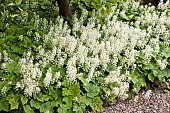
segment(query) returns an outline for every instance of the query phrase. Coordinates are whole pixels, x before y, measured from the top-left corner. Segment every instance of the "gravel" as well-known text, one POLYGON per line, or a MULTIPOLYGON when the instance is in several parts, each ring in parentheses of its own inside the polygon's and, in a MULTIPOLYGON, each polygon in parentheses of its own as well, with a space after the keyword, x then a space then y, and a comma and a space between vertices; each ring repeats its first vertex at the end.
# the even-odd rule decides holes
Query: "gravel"
MULTIPOLYGON (((144 91, 144 90, 140 92, 135 97, 130 100, 126 100, 117 102, 115 103, 111 103, 106 107, 105 107, 101 113, 170 113, 170 93, 166 93, 160 90, 152 90, 144 91)), ((90 113, 98 113, 96 112, 87 112, 90 113)))

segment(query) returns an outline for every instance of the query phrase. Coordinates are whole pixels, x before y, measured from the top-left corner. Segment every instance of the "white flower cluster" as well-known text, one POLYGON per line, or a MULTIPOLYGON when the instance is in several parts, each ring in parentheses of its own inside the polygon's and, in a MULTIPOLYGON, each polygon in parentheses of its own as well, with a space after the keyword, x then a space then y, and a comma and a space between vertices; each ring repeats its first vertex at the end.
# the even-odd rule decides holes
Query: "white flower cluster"
POLYGON ((45 113, 50 113, 50 111, 48 110, 46 110, 45 113))
POLYGON ((120 87, 115 87, 112 89, 112 93, 116 95, 121 99, 123 100, 128 98, 129 95, 127 93, 129 90, 129 83, 125 82, 120 82, 120 87))
POLYGON ((42 73, 39 67, 39 65, 37 62, 34 66, 33 59, 32 57, 31 59, 31 52, 27 52, 27 54, 25 54, 25 58, 20 59, 19 64, 21 67, 22 78, 24 78, 21 81, 16 84, 16 89, 20 88, 25 90, 24 91, 24 92, 26 96, 32 96, 34 94, 38 93, 40 90, 40 88, 39 88, 37 80, 39 80, 41 78, 42 74, 42 73))
POLYGON ((118 83, 122 81, 120 74, 121 68, 123 67, 118 67, 115 71, 111 71, 107 77, 105 79, 105 84, 108 84, 114 82, 118 82, 118 83))
POLYGON ((7 87, 4 85, 1 90, 1 93, 3 94, 7 93, 6 92, 7 87))
POLYGON ((10 63, 11 60, 10 59, 8 56, 8 54, 4 49, 3 53, 4 59, 3 57, 4 62, 6 62, 10 63))
POLYGON ((127 92, 129 89, 129 83, 127 82, 125 82, 126 77, 124 76, 126 75, 120 75, 120 72, 122 67, 118 67, 115 71, 111 71, 109 74, 105 79, 105 83, 106 85, 110 83, 118 83, 119 85, 119 87, 115 87, 112 89, 112 93, 117 96, 121 98, 119 99, 126 99, 128 96, 127 92))
POLYGON ((51 69, 50 67, 47 71, 46 75, 43 82, 46 88, 47 87, 48 87, 52 81, 52 74, 51 69))
POLYGON ((9 57, 7 52, 6 51, 5 49, 1 54, 0 52, 0 61, 2 61, 2 63, 1 68, 6 71, 7 71, 6 65, 10 63, 12 61, 9 57))
POLYGON ((154 51, 152 47, 150 45, 146 45, 145 49, 142 50, 142 52, 144 55, 144 57, 145 61, 149 62, 151 59, 154 51))
MULTIPOLYGON (((169 31, 170 27, 170 15, 167 13, 169 13, 169 9, 168 8, 164 8, 166 9, 164 12, 160 13, 157 12, 153 10, 152 12, 151 9, 146 11, 145 12, 143 15, 138 18, 137 22, 144 26, 148 26, 147 29, 147 37, 149 38, 151 34, 154 34, 156 38, 155 39, 153 38, 152 40, 156 40, 158 41, 153 41, 152 44, 152 48, 156 50, 153 50, 154 54, 155 52, 157 53, 159 47, 159 43, 158 43, 160 36, 161 38, 164 42, 164 43, 166 46, 168 50, 170 43, 170 38, 169 40, 170 35, 169 31)), ((169 0, 167 0, 166 4, 163 4, 168 6, 169 0)), ((160 4, 162 4, 161 2, 160 4)), ((150 48, 149 50, 151 50, 150 48)))
POLYGON ((75 82, 76 80, 77 74, 76 61, 77 60, 76 56, 74 56, 68 61, 67 65, 66 69, 67 67, 67 72, 66 70, 67 74, 68 75, 66 75, 69 81, 71 82, 75 82))
POLYGON ((166 9, 170 8, 170 0, 167 0, 165 4, 164 1, 165 0, 160 0, 160 2, 158 6, 159 9, 166 9))
POLYGON ((162 60, 157 60, 157 64, 158 64, 161 70, 165 69, 168 63, 166 59, 162 60))

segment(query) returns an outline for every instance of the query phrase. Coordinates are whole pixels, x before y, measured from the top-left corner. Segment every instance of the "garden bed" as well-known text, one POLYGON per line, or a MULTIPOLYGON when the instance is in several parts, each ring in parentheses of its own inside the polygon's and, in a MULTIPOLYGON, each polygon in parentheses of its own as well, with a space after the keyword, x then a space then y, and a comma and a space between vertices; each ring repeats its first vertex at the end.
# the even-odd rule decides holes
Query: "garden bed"
MULTIPOLYGON (((127 101, 139 93, 139 97, 143 95, 143 91, 147 89, 147 93, 156 94, 150 98, 156 104, 157 95, 168 96, 170 93, 165 94, 149 90, 153 88, 161 89, 169 93, 170 88, 170 17, 169 0, 166 4, 160 3, 157 7, 151 6, 151 7, 140 5, 140 3, 120 0, 116 1, 110 1, 100 0, 96 1, 86 0, 70 0, 70 5, 73 15, 69 18, 60 17, 58 13, 58 7, 53 4, 50 0, 16 0, 12 3, 8 0, 4 2, 0 0, 0 90, 0 111, 11 112, 19 112, 32 113, 36 112, 47 113, 52 113, 56 112, 63 113, 82 113, 89 109, 96 112, 101 112, 104 105, 121 100, 122 104, 127 108, 119 106, 122 110, 131 112, 133 108, 130 110, 125 104, 133 105, 145 101, 147 106, 150 101, 146 101, 141 98, 139 98, 139 102, 127 101)), ((118 105, 113 104, 112 108, 118 105)))

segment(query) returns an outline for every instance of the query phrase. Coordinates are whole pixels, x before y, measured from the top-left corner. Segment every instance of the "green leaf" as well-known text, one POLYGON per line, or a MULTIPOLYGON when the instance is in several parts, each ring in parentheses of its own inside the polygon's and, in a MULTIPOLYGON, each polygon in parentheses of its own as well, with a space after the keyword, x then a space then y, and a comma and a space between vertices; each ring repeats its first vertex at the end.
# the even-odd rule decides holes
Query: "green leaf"
POLYGON ((158 76, 159 81, 164 82, 165 82, 165 77, 161 76, 158 76))
POLYGON ((25 113, 34 113, 34 112, 29 105, 25 105, 27 106, 23 106, 24 110, 25 113))
POLYGON ((159 75, 159 74, 158 70, 152 70, 153 75, 156 77, 160 76, 159 75))
POLYGON ((133 15, 129 15, 128 18, 131 19, 135 16, 133 15))
POLYGON ((114 65, 110 62, 109 62, 106 69, 107 72, 114 71, 115 69, 114 65))
POLYGON ((63 102, 63 98, 62 95, 59 95, 57 99, 58 100, 55 100, 51 101, 51 106, 54 107, 56 106, 57 108, 59 104, 60 106, 63 102))
POLYGON ((15 44, 11 45, 11 48, 14 53, 23 53, 23 49, 21 48, 17 45, 13 45, 15 44))
POLYGON ((98 111, 98 112, 102 111, 102 105, 103 103, 101 99, 99 98, 101 97, 93 97, 95 98, 91 99, 90 106, 91 107, 93 111, 98 111))
POLYGON ((140 77, 139 81, 143 87, 145 86, 146 88, 146 82, 144 77, 140 77))
POLYGON ((130 20, 127 15, 123 14, 120 14, 120 17, 128 21, 129 20, 130 20))
POLYGON ((9 110, 9 105, 8 101, 4 98, 0 100, 0 111, 4 111, 8 112, 9 110))
POLYGON ((154 61, 153 61, 148 64, 144 66, 144 69, 150 70, 149 69, 157 71, 159 68, 156 62, 154 61))
POLYGON ((56 101, 58 98, 59 95, 60 97, 59 92, 57 89, 53 89, 53 88, 49 90, 49 95, 53 96, 53 98, 55 98, 56 101))
MULTIPOLYGON (((8 39, 8 43, 11 42, 17 42, 18 41, 18 37, 12 35, 7 35, 9 36, 6 36, 7 41, 8 39)), ((14 28, 15 29, 18 27, 14 28)))
POLYGON ((105 81, 104 77, 97 77, 96 79, 98 84, 101 84, 105 82, 105 81))
POLYGON ((15 0, 15 2, 17 5, 21 4, 22 0, 15 0))
POLYGON ((42 103, 40 107, 40 112, 46 112, 47 108, 46 104, 44 103, 42 103))
POLYGON ((27 103, 28 101, 28 99, 26 97, 22 96, 21 97, 21 101, 23 105, 27 103))
MULTIPOLYGON (((59 71, 61 75, 61 76, 65 76, 66 74, 66 68, 63 67, 59 69, 59 71)), ((67 81, 67 85, 69 85, 69 84, 68 80, 64 80, 62 83, 63 86, 65 86, 63 82, 67 81)))
POLYGON ((81 91, 80 88, 79 83, 77 83, 75 84, 70 86, 69 89, 71 93, 72 96, 73 94, 73 97, 79 96, 81 91))
POLYGON ((98 95, 100 91, 99 87, 95 85, 91 84, 87 84, 85 87, 85 89, 88 93, 87 92, 87 96, 92 98, 98 95))
POLYGON ((14 96, 13 92, 12 94, 8 95, 6 99, 8 100, 10 104, 10 108, 11 110, 14 109, 18 109, 19 103, 20 102, 18 102, 21 97, 20 95, 16 94, 14 96))
POLYGON ((39 109, 41 105, 41 103, 34 99, 33 98, 30 102, 31 107, 33 107, 37 109, 39 109))
POLYGON ((64 80, 62 83, 63 86, 68 87, 70 86, 70 84, 68 80, 64 80))
POLYGON ((8 72, 13 73, 11 72, 18 73, 20 72, 20 68, 18 64, 14 61, 13 61, 9 64, 7 64, 7 66, 8 72))
POLYGON ((63 105, 60 105, 59 109, 58 107, 58 113, 67 113, 67 112, 69 108, 67 105, 61 104, 63 105))
POLYGON ((89 83, 85 80, 87 79, 83 79, 85 78, 79 76, 78 79, 84 84, 82 85, 86 85, 85 86, 89 83))
POLYGON ((159 75, 162 77, 166 77, 169 78, 170 76, 170 69, 166 69, 168 68, 165 69, 161 71, 160 71, 159 75))
POLYGON ((9 50, 10 46, 6 45, 7 44, 3 44, 1 45, 4 50, 9 50))
POLYGON ((72 106, 73 97, 72 96, 68 96, 63 98, 63 102, 65 102, 68 107, 71 108, 72 106))
POLYGON ((112 6, 111 2, 107 2, 106 5, 109 10, 112 6))
POLYGON ((132 77, 132 82, 135 84, 137 84, 141 86, 146 86, 145 76, 143 74, 140 70, 135 70, 133 74, 130 75, 131 79, 132 77))
POLYGON ((51 99, 52 101, 53 98, 51 96, 47 95, 43 95, 43 97, 42 97, 44 101, 47 101, 51 99))
POLYGON ((34 99, 36 99, 41 102, 44 102, 43 96, 42 92, 40 92, 34 96, 34 99))
POLYGON ((136 70, 133 74, 130 74, 131 79, 132 77, 132 82, 135 84, 139 82, 138 76, 139 77, 140 76, 138 72, 137 74, 136 70))
POLYGON ((18 105, 19 105, 18 101, 13 98, 14 99, 10 99, 9 102, 11 106, 11 110, 14 109, 18 109, 18 105))
POLYGON ((13 17, 12 18, 19 16, 19 14, 14 14, 9 16, 13 17))
POLYGON ((83 104, 74 103, 73 111, 75 111, 77 113, 83 113, 85 110, 86 106, 87 105, 83 104))
MULTIPOLYGON (((6 82, 0 82, 0 89, 2 89, 4 87, 5 83, 6 82)), ((0 78, 1 78, 1 77, 0 76, 0 78)))
POLYGON ((69 89, 65 88, 62 88, 62 96, 65 96, 72 95, 69 89))
POLYGON ((170 50, 163 49, 162 52, 165 57, 165 58, 169 58, 170 56, 170 50))
POLYGON ((44 103, 41 104, 40 108, 40 112, 46 112, 47 110, 51 113, 53 113, 54 112, 52 106, 51 107, 51 102, 49 100, 48 102, 44 103))
POLYGON ((81 96, 79 96, 78 101, 79 105, 81 103, 82 104, 86 104, 87 106, 90 105, 90 97, 88 97, 85 95, 81 96))
POLYGON ((7 4, 7 6, 11 6, 16 5, 14 3, 11 3, 7 4))
POLYGON ((117 95, 116 95, 112 93, 111 93, 107 99, 106 97, 106 101, 109 102, 114 102, 112 103, 116 102, 117 95))
POLYGON ((105 11, 103 7, 100 11, 101 14, 104 15, 105 11))
POLYGON ((54 107, 58 107, 60 103, 59 101, 55 100, 56 101, 51 101, 51 106, 54 107))
POLYGON ((30 41, 32 40, 27 37, 25 36, 24 35, 23 40, 22 46, 26 48, 31 48, 33 45, 32 41, 30 41))
POLYGON ((154 82, 155 76, 152 74, 148 74, 148 79, 153 82, 154 82))
POLYGON ((139 83, 135 83, 134 86, 133 86, 135 90, 133 91, 137 94, 140 90, 141 88, 141 84, 139 83))

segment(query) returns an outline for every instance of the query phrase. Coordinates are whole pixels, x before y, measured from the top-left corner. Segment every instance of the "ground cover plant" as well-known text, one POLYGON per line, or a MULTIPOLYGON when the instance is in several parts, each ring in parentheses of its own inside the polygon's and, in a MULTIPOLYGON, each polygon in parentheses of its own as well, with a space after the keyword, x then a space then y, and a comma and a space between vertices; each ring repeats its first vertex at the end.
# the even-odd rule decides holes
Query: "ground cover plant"
POLYGON ((73 14, 72 20, 68 21, 62 17, 58 16, 58 7, 53 4, 50 0, 14 0, 13 2, 6 0, 0 0, 0 84, 0 111, 9 112, 19 112, 32 113, 37 112, 48 113, 52 113, 56 112, 61 113, 80 113, 84 112, 88 109, 95 111, 101 111, 104 104, 108 102, 114 102, 117 100, 130 98, 144 88, 151 88, 156 87, 168 91, 170 90, 170 17, 169 0, 164 4, 161 2, 158 7, 150 6, 152 7, 143 6, 138 2, 116 0, 115 2, 102 0, 93 1, 89 0, 70 0, 70 4, 73 14))

